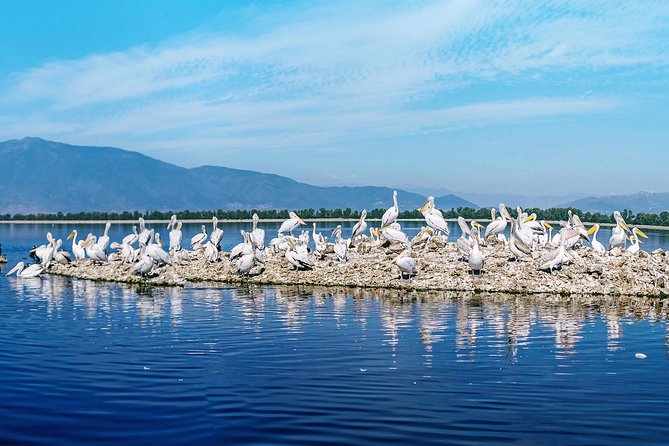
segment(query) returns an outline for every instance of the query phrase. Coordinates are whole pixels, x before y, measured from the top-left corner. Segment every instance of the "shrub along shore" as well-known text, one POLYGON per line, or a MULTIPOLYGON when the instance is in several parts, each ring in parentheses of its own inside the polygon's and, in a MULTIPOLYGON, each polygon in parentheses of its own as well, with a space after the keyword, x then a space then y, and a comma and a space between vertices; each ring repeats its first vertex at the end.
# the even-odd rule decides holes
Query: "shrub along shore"
MULTIPOLYGON (((270 220, 282 221, 288 218, 289 210, 225 210, 219 209, 198 211, 185 210, 179 211, 148 211, 98 212, 15 214, 0 214, 0 222, 79 222, 88 221, 92 222, 103 221, 136 221, 140 216, 149 221, 167 221, 175 213, 179 220, 188 221, 210 220, 214 215, 221 221, 239 221, 250 220, 253 214, 257 213, 261 220, 272 221, 270 220)), ((323 220, 327 219, 338 220, 358 220, 361 210, 343 209, 310 209, 295 210, 301 218, 307 220, 323 220)), ((631 210, 622 210, 621 215, 629 226, 646 226, 669 227, 669 210, 659 214, 643 213, 634 214, 631 210)), ((474 219, 484 221, 490 219, 490 209, 486 208, 477 209, 465 207, 441 211, 445 219, 455 219, 460 216, 466 219, 474 219)), ((554 222, 567 221, 569 208, 551 208, 547 209, 527 208, 524 212, 537 214, 537 219, 554 222)), ((606 224, 614 224, 613 214, 608 214, 586 212, 576 209, 571 209, 583 222, 606 224)), ((400 212, 399 219, 403 220, 424 219, 418 210, 405 210, 400 212)), ((385 209, 378 208, 367 212, 368 220, 381 219, 385 209)), ((514 211, 510 209, 511 215, 515 216, 514 211)))

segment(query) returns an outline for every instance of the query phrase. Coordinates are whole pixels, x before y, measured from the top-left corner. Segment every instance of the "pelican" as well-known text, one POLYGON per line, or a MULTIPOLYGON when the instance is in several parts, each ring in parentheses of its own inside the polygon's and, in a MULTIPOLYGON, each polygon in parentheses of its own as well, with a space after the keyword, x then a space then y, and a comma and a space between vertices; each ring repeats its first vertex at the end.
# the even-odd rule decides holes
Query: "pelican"
POLYGON ((393 191, 393 206, 386 210, 382 217, 381 226, 382 228, 386 227, 395 222, 399 215, 399 209, 397 201, 397 191, 393 191))
POLYGON ((600 224, 595 224, 588 232, 589 235, 592 235, 591 244, 592 250, 598 254, 605 254, 606 250, 603 244, 596 239, 597 234, 600 228, 600 224))
POLYGON ((253 225, 252 230, 250 235, 250 239, 253 245, 258 248, 262 250, 264 249, 265 230, 257 227, 259 220, 259 216, 255 212, 252 217, 253 225))
POLYGON ((134 224, 132 228, 133 229, 132 233, 127 235, 122 239, 122 243, 126 243, 131 246, 135 244, 138 240, 139 236, 137 229, 137 228, 134 224))
POLYGON ((190 242, 190 246, 193 247, 197 244, 202 244, 207 239, 207 235, 206 226, 202 224, 202 232, 197 234, 192 237, 190 242))
POLYGON ((480 250, 477 236, 472 236, 470 240, 470 248, 468 262, 473 275, 477 274, 480 275, 484 265, 485 257, 480 250))
POLYGON ((307 224, 294 212, 292 210, 289 214, 289 219, 285 220, 281 225, 278 232, 280 234, 287 232, 292 236, 292 231, 301 225, 307 224))
POLYGON ((123 262, 128 263, 133 263, 135 259, 135 252, 131 245, 125 242, 120 244, 116 242, 112 242, 110 248, 120 250, 120 255, 123 262))
POLYGON ((542 245, 546 245, 552 238, 552 232, 554 227, 547 222, 543 220, 540 222, 543 227, 548 230, 548 234, 544 229, 544 232, 538 236, 538 242, 542 245))
POLYGON ((99 246, 96 242, 96 237, 91 234, 89 234, 84 245, 85 250, 87 255, 93 262, 105 263, 108 261, 107 256, 105 252, 99 249, 99 246))
POLYGON ((111 226, 111 222, 109 221, 105 224, 105 229, 103 235, 99 237, 97 243, 98 249, 104 252, 106 252, 108 245, 109 247, 110 239, 108 234, 111 226))
POLYGON ((288 245, 287 249, 285 253, 285 257, 288 262, 295 267, 295 270, 304 269, 312 269, 313 265, 309 257, 305 246, 300 246, 296 247, 289 238, 287 245, 288 245))
POLYGON ((147 253, 145 244, 140 244, 139 255, 140 259, 133 267, 134 272, 143 276, 145 276, 152 271, 154 265, 153 260, 147 253))
POLYGON ((520 240, 515 237, 517 232, 515 229, 516 221, 513 219, 511 219, 511 229, 508 246, 511 253, 516 261, 517 261, 531 254, 531 248, 520 240))
POLYGON ((339 261, 343 263, 348 261, 348 250, 350 245, 351 239, 339 239, 334 246, 334 251, 339 261))
POLYGON ((248 274, 254 266, 255 264, 256 257, 254 253, 246 254, 238 259, 235 265, 237 273, 244 275, 248 275, 248 274))
POLYGON ((218 222, 218 218, 214 215, 212 218, 212 225, 213 227, 209 239, 218 250, 220 250, 220 243, 222 239, 224 234, 223 230, 217 227, 218 222))
POLYGON ((182 227, 182 222, 180 221, 173 225, 173 229, 169 233, 169 251, 177 251, 181 249, 181 244, 183 236, 181 229, 182 227))
POLYGON ((341 225, 337 225, 333 231, 332 230, 331 236, 335 241, 335 243, 339 241, 341 239, 342 235, 342 229, 341 225))
POLYGON ((238 244, 231 249, 229 256, 230 260, 233 260, 241 256, 251 254, 253 253, 253 247, 250 241, 250 234, 243 230, 242 229, 241 234, 243 238, 243 242, 238 244))
POLYGON ((73 230, 67 239, 69 240, 72 239, 72 252, 75 257, 75 261, 77 261, 85 259, 86 255, 84 247, 85 241, 81 240, 77 242, 77 231, 73 230))
POLYGON ((217 262, 219 259, 219 253, 218 249, 214 243, 210 240, 209 239, 204 246, 204 256, 206 260, 212 263, 217 262))
POLYGON ((612 229, 612 233, 609 242, 609 250, 617 247, 625 251, 626 245, 626 237, 625 232, 630 232, 629 228, 626 224, 620 212, 616 210, 613 215, 616 222, 616 226, 612 229))
POLYGON ((139 217, 139 232, 138 239, 139 243, 146 245, 148 242, 150 237, 150 233, 149 231, 145 226, 145 220, 141 217, 139 217))
POLYGON ((435 207, 434 201, 434 197, 429 196, 426 202, 419 210, 424 217, 427 225, 433 229, 438 233, 443 233, 447 237, 449 236, 450 230, 440 211, 435 207))
POLYGON ((17 278, 33 278, 37 277, 44 271, 45 267, 44 265, 36 264, 29 265, 26 269, 24 262, 21 261, 14 266, 11 270, 6 273, 6 277, 14 273, 16 273, 17 278))
POLYGON ((363 209, 359 221, 353 226, 351 240, 354 241, 359 237, 365 234, 367 228, 367 224, 365 220, 367 215, 366 209, 363 209))
POLYGON ((69 252, 63 250, 59 250, 62 244, 62 239, 57 239, 54 249, 54 254, 53 259, 58 263, 64 265, 71 263, 72 258, 69 252))
POLYGON ((149 243, 145 249, 146 254, 154 260, 154 261, 166 264, 171 265, 171 258, 167 252, 162 248, 162 241, 159 234, 155 234, 153 230, 151 230, 150 233, 149 243), (154 244, 154 237, 156 241, 154 244))
POLYGON ((319 258, 323 258, 327 249, 327 238, 320 233, 316 233, 316 222, 313 223, 312 237, 315 247, 315 251, 319 258))
POLYGON ((565 247, 566 239, 563 234, 562 241, 557 249, 550 251, 546 253, 540 258, 539 263, 538 269, 543 271, 548 270, 552 275, 553 269, 558 268, 562 265, 566 258, 566 254, 565 247))
POLYGON ((409 244, 406 249, 395 259, 394 264, 399 268, 400 272, 400 280, 404 279, 406 275, 410 281, 412 276, 416 275, 417 271, 417 261, 411 255, 411 247, 409 244))
POLYGON ((640 230, 636 227, 631 228, 631 234, 630 238, 631 244, 627 249, 628 253, 633 255, 638 254, 640 250, 640 245, 639 247, 640 242, 638 237, 640 236, 643 238, 648 238, 647 235, 640 230))
MULTIPOLYGON (((493 236, 496 240, 498 234, 502 234, 505 230, 507 225, 507 221, 506 217, 502 211, 500 211, 500 216, 496 218, 496 212, 495 208, 491 208, 491 223, 487 225, 484 235, 484 240, 488 240, 488 237, 493 236)), ((500 202, 500 209, 505 208, 504 204, 500 202)))
POLYGON ((393 223, 389 226, 381 228, 381 235, 387 240, 392 243, 396 243, 409 244, 408 236, 401 230, 400 225, 396 223, 393 223))
POLYGON ((459 250, 462 255, 463 260, 467 258, 469 254, 471 248, 470 243, 467 237, 471 235, 471 231, 465 220, 461 215, 457 219, 458 224, 461 230, 461 236, 457 239, 456 244, 459 250))
POLYGON ((173 214, 171 217, 166 229, 169 230, 174 227, 175 227, 177 222, 177 218, 176 214, 173 214))

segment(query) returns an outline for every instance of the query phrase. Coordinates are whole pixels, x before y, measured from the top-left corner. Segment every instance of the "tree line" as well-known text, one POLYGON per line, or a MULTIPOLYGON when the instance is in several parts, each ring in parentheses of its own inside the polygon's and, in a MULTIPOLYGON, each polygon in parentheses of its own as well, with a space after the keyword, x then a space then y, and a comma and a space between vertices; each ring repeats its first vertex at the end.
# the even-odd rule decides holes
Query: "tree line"
MULTIPOLYGON (((178 219, 186 220, 195 219, 209 219, 216 215, 219 219, 234 220, 250 219, 255 212, 262 219, 288 219, 289 210, 276 210, 272 209, 262 210, 219 210, 145 211, 105 212, 48 213, 26 214, 0 214, 0 220, 16 221, 37 220, 53 221, 64 220, 137 220, 140 216, 147 220, 167 220, 175 213, 178 219)), ((321 209, 309 209, 295 210, 301 218, 358 219, 361 211, 349 208, 321 209)), ((633 225, 644 225, 669 226, 669 212, 665 211, 659 214, 645 213, 634 214, 631 210, 624 209, 621 213, 626 222, 633 225)), ((490 209, 486 208, 476 209, 468 207, 459 207, 448 210, 442 210, 444 218, 455 218, 461 216, 467 219, 477 219, 482 220, 490 218, 490 209)), ((538 220, 557 221, 567 221, 569 208, 552 208, 546 209, 530 208, 523 210, 529 214, 536 213, 538 220)), ((572 212, 580 217, 583 222, 604 223, 614 223, 613 214, 591 213, 571 208, 572 212)), ((416 210, 406 210, 400 212, 399 219, 419 219, 423 216, 416 210)), ((386 209, 378 208, 368 212, 367 217, 373 219, 380 219, 386 209)), ((509 209, 511 215, 515 217, 515 210, 509 209)))

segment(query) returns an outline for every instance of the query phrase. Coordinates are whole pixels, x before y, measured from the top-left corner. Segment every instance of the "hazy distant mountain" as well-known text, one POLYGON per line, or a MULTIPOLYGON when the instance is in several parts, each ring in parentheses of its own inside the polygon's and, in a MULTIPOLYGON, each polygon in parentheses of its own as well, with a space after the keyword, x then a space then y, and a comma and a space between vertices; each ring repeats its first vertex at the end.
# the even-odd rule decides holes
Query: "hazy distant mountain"
MULTIPOLYGON (((116 148, 75 146, 33 138, 0 142, 0 213, 12 213, 148 210, 268 209, 334 208, 369 209, 392 206, 392 189, 384 187, 320 187, 297 182, 286 177, 250 171, 211 166, 188 169, 154 159, 139 153, 116 148)), ((400 209, 415 209, 424 203, 425 197, 419 194, 397 190, 400 209)), ((475 205, 453 195, 437 199, 437 205, 443 209, 475 205)))
POLYGON ((491 207, 497 207, 501 202, 513 208, 520 206, 524 208, 540 208, 544 209, 552 207, 556 207, 565 203, 586 197, 588 195, 582 194, 560 195, 528 196, 519 194, 499 193, 467 193, 463 192, 457 194, 465 199, 473 202, 482 207, 490 208, 491 207))
POLYGON ((628 209, 636 213, 642 212, 651 213, 658 213, 669 210, 669 193, 653 193, 641 192, 636 194, 624 195, 616 195, 597 197, 588 197, 566 203, 560 207, 572 207, 587 211, 594 212, 611 213, 616 210, 623 211, 621 210, 628 209))

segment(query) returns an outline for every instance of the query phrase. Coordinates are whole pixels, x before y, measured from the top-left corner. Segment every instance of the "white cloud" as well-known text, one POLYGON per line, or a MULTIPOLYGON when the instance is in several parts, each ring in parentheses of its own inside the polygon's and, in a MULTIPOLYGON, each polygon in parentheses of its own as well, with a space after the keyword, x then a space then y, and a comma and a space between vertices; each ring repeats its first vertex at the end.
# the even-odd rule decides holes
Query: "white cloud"
POLYGON ((5 126, 4 133, 62 136, 65 140, 96 143, 136 142, 130 146, 149 148, 188 146, 280 149, 323 146, 374 137, 382 138, 554 116, 603 112, 622 105, 610 95, 574 98, 572 94, 526 94, 516 84, 553 76, 609 69, 636 69, 640 66, 667 69, 669 42, 666 38, 669 8, 665 2, 604 2, 529 3, 458 0, 395 6, 351 3, 322 5, 302 12, 287 12, 274 19, 268 13, 254 18, 265 27, 259 35, 239 37, 223 32, 173 40, 156 47, 136 47, 121 52, 93 55, 78 60, 50 62, 27 72, 17 73, 0 109, 35 108, 27 117, 17 113, 5 126), (475 84, 514 82, 517 88, 492 98, 460 99, 451 94, 475 84))

